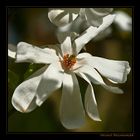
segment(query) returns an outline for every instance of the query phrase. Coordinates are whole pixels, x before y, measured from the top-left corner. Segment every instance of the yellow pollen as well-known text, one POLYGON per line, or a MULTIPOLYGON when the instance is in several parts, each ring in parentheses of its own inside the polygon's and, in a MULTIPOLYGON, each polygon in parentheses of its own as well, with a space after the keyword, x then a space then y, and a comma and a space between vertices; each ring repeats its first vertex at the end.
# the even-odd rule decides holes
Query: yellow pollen
POLYGON ((72 68, 76 62, 76 58, 75 55, 64 54, 66 55, 63 56, 63 60, 61 60, 61 64, 64 69, 68 69, 67 70, 72 68))

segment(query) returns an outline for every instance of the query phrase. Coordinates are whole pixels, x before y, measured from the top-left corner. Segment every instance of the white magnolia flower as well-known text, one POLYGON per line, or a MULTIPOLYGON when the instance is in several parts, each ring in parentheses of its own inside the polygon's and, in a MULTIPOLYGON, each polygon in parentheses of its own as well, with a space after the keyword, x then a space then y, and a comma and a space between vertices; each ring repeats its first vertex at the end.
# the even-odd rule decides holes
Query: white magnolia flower
POLYGON ((71 36, 71 34, 72 32, 77 35, 75 37, 79 36, 83 31, 91 27, 91 26, 96 27, 104 26, 104 29, 102 29, 102 31, 104 30, 109 26, 111 25, 115 17, 116 16, 112 14, 108 14, 114 9, 110 8, 63 8, 61 9, 50 9, 48 16, 51 22, 55 24, 55 25, 59 27, 56 32, 56 36, 57 36, 59 42, 61 43, 65 40, 67 36, 71 36))
POLYGON ((48 15, 49 18, 52 23, 55 24, 55 25, 60 27, 65 26, 74 21, 78 16, 84 20, 85 20, 92 26, 97 26, 101 25, 103 21, 103 17, 107 16, 109 13, 113 11, 113 8, 58 8, 54 9, 50 9, 48 15))
POLYGON ((88 84, 87 90, 86 90, 84 103, 86 111, 90 118, 96 121, 101 121, 100 117, 98 112, 96 99, 94 93, 92 83, 100 85, 104 88, 115 93, 123 93, 123 91, 117 87, 113 87, 109 85, 105 84, 100 74, 107 78, 109 80, 119 83, 123 83, 127 80, 127 76, 130 71, 129 63, 126 61, 121 61, 111 60, 99 57, 92 56, 88 53, 79 53, 82 48, 83 47, 79 48, 81 44, 82 40, 86 41, 87 36, 83 36, 77 39, 73 42, 72 42, 70 37, 67 37, 65 41, 60 45, 51 45, 50 48, 46 48, 42 49, 30 44, 24 42, 20 42, 17 46, 16 58, 16 62, 21 62, 40 63, 47 64, 32 75, 25 81, 23 82, 16 88, 12 97, 12 104, 18 111, 23 112, 29 112, 33 110, 38 106, 41 106, 44 101, 56 90, 62 86, 62 94, 60 106, 60 119, 64 127, 68 129, 74 129, 79 127, 84 124, 85 118, 85 113, 81 97, 79 84, 76 75, 82 77, 88 84))

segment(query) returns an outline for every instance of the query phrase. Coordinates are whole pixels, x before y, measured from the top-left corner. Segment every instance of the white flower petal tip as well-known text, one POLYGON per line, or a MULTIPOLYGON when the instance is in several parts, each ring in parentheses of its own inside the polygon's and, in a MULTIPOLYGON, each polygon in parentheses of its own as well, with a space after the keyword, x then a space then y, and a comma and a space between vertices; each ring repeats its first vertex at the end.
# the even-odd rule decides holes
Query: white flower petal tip
POLYGON ((25 62, 36 63, 49 64, 54 62, 58 60, 59 59, 57 55, 56 56, 56 51, 53 49, 46 48, 42 49, 36 46, 29 44, 25 42, 19 42, 17 46, 16 61, 17 62, 25 62))
POLYGON ((124 65, 125 69, 124 67, 124 73, 121 83, 125 83, 127 80, 127 76, 130 72, 131 70, 131 66, 130 68, 129 62, 125 61, 124 60, 125 66, 124 65))
POLYGON ((63 83, 62 94, 60 106, 60 119, 63 126, 69 129, 75 129, 80 127, 84 124, 85 120, 85 114, 82 102, 81 93, 80 95, 80 90, 77 78, 76 78, 75 74, 69 74, 65 73, 64 76, 63 83))
POLYGON ((26 46, 30 45, 30 44, 22 41, 18 43, 17 46, 20 47, 21 45, 25 45, 26 46))
POLYGON ((77 120, 78 121, 66 122, 68 121, 64 122, 61 122, 64 127, 68 129, 77 129, 83 126, 85 122, 80 122, 77 120), (75 126, 74 124, 75 122, 75 126))
POLYGON ((117 87, 108 86, 106 85, 102 85, 105 89, 111 92, 118 94, 123 94, 124 93, 123 90, 117 87))
POLYGON ((36 102, 37 105, 40 106, 43 104, 43 101, 37 99, 36 102))
POLYGON ((93 120, 100 122, 102 121, 102 120, 98 118, 93 120))
POLYGON ((110 26, 113 22, 115 19, 116 15, 114 14, 110 14, 112 15, 108 15, 103 18, 103 23, 98 27, 100 32, 104 30, 110 26))
POLYGON ((34 77, 25 81, 18 86, 14 92, 13 96, 12 97, 12 104, 16 110, 18 110, 20 112, 25 112, 23 113, 30 112, 36 108, 37 106, 35 102, 36 97, 35 99, 36 91, 37 87, 40 81, 40 78, 42 77, 38 76, 36 77, 34 77))
POLYGON ((14 108, 18 111, 22 113, 29 113, 34 110, 37 106, 35 103, 35 98, 31 101, 30 105, 25 108, 26 107, 22 107, 24 106, 19 102, 14 99, 16 97, 13 97, 12 100, 12 104, 14 108))
POLYGON ((79 8, 62 8, 60 9, 50 9, 50 11, 48 13, 48 17, 51 22, 55 25, 59 27, 62 27, 69 24, 70 23, 75 20, 78 15, 79 11, 79 8))
POLYGON ((16 46, 12 44, 8 44, 8 56, 11 58, 15 59, 16 57, 16 46))
POLYGON ((88 114, 89 116, 92 120, 100 122, 103 121, 101 119, 97 117, 98 118, 94 117, 93 116, 93 115, 89 113, 88 114))
POLYGON ((123 31, 126 31, 131 32, 132 30, 132 18, 126 13, 121 11, 117 11, 116 13, 115 11, 116 16, 115 20, 115 24, 117 24, 119 28, 123 31))

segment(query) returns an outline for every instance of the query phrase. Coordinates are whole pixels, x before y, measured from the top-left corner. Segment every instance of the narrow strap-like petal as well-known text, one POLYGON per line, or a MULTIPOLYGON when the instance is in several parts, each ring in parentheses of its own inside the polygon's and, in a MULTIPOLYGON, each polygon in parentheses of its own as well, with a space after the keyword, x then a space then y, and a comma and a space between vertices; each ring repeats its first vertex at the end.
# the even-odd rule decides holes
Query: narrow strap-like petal
POLYGON ((87 74, 87 76, 90 80, 91 81, 95 84, 98 84, 102 86, 106 89, 112 92, 121 94, 124 92, 122 90, 117 87, 110 86, 105 84, 102 78, 96 70, 90 66, 86 65, 83 65, 85 66, 78 68, 80 69, 75 70, 76 74, 77 72, 81 72, 85 74, 86 76, 87 74))
POLYGON ((115 17, 115 15, 109 15, 103 18, 103 22, 98 28, 96 27, 91 26, 86 30, 83 32, 83 34, 76 39, 75 38, 74 45, 75 49, 75 53, 78 54, 85 45, 86 44, 91 40, 94 38, 101 32, 111 25, 115 17))
POLYGON ((69 55, 73 54, 72 46, 71 42, 71 38, 69 36, 67 37, 66 38, 62 44, 61 45, 62 55, 64 56, 66 54, 71 54, 69 55))
POLYGON ((88 85, 85 95, 85 105, 86 111, 90 118, 96 121, 101 121, 98 110, 97 105, 97 104, 94 92, 93 87, 90 81, 86 76, 85 74, 81 73, 77 73, 78 75, 79 76, 84 79, 84 80, 88 82, 89 85, 88 85))
POLYGON ((40 69, 33 74, 30 78, 30 79, 27 80, 23 82, 16 88, 12 97, 12 104, 16 110, 17 110, 24 113, 27 112, 29 112, 35 109, 37 106, 35 102, 35 97, 37 88, 39 83, 41 79, 41 75, 46 69, 46 67, 44 67, 40 69))
POLYGON ((62 95, 60 107, 60 119, 64 127, 68 128, 69 129, 75 129, 80 127, 84 124, 85 118, 85 114, 82 102, 79 86, 77 79, 74 73, 69 74, 67 73, 64 74, 63 84, 62 95))
POLYGON ((55 50, 47 48, 43 49, 37 47, 30 44, 24 42, 20 42, 19 44, 18 42, 17 49, 16 58, 16 62, 25 62, 38 63, 42 63, 47 64, 52 63, 60 59, 58 57, 56 54, 55 50))
POLYGON ((111 81, 119 83, 123 83, 126 82, 127 78, 127 76, 129 73, 131 68, 130 67, 128 62, 126 61, 120 61, 107 59, 99 57, 95 57, 90 55, 87 53, 82 53, 84 54, 79 54, 77 57, 82 59, 83 58, 85 63, 88 65, 92 66, 92 67, 97 69, 101 74, 102 75, 109 79, 111 81))
POLYGON ((51 94, 52 93, 56 90, 60 88, 62 83, 63 73, 61 70, 59 65, 57 64, 51 64, 44 73, 41 78, 41 80, 38 86, 37 91, 36 98, 37 96, 36 103, 36 104, 40 106, 51 94))

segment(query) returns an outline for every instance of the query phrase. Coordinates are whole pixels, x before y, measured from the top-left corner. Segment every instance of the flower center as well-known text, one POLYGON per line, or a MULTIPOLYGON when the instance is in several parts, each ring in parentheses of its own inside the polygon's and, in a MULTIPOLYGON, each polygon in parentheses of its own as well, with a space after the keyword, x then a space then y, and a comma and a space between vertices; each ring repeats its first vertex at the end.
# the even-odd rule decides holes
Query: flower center
POLYGON ((75 55, 64 54, 66 55, 63 56, 63 60, 60 61, 63 68, 67 70, 71 69, 74 65, 76 63, 76 59, 75 55))

